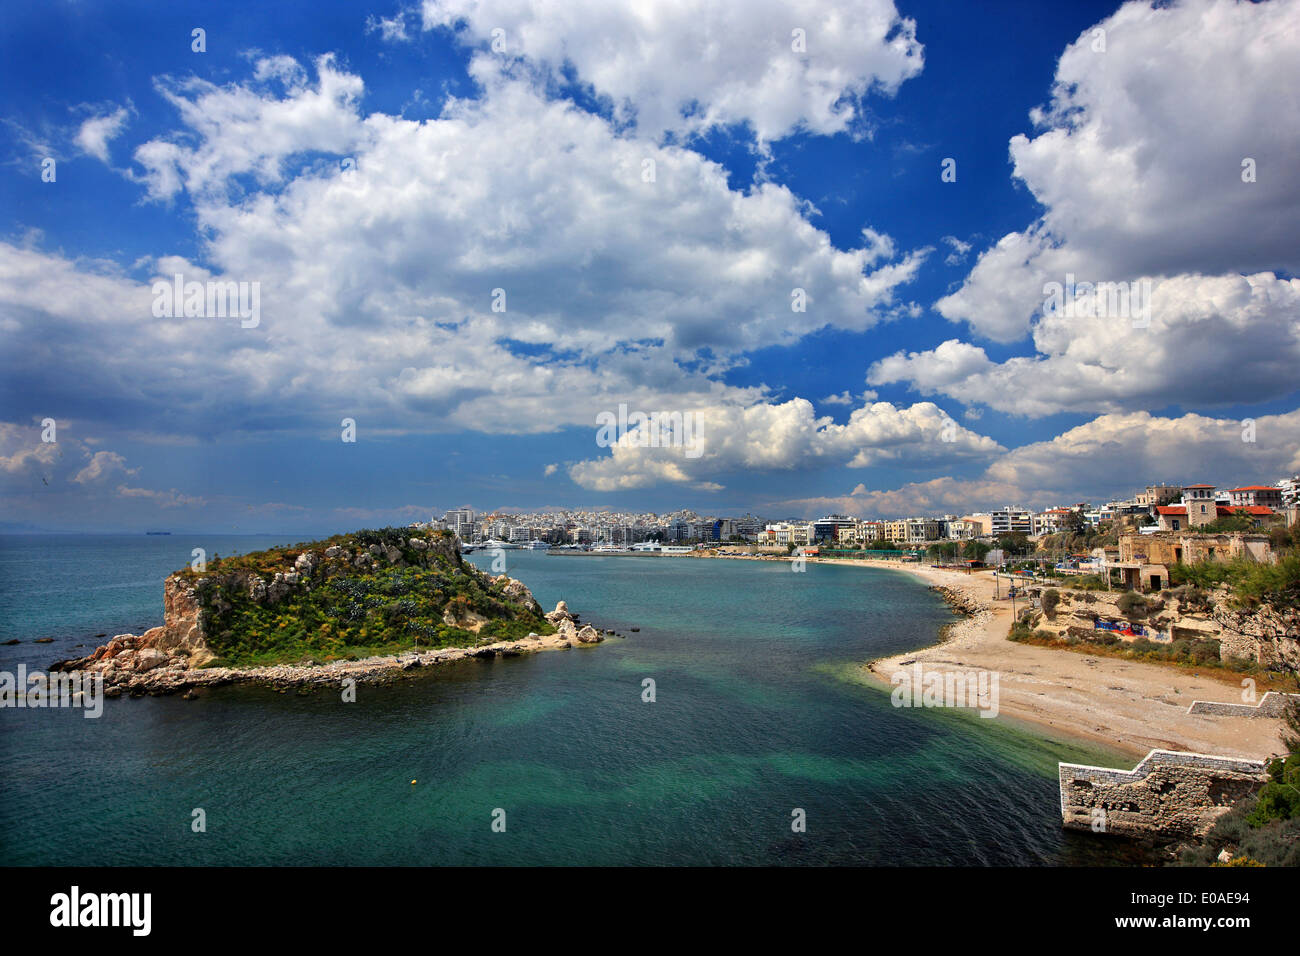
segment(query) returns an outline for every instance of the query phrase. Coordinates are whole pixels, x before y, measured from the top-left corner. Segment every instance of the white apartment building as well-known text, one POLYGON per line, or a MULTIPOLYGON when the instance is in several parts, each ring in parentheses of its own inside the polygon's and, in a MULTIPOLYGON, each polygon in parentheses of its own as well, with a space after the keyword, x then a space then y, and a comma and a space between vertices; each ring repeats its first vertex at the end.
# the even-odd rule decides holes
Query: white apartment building
POLYGON ((1024 508, 1007 506, 1002 509, 989 512, 991 523, 990 535, 998 535, 1020 533, 1028 535, 1033 532, 1033 525, 1032 514, 1024 508))
POLYGON ((1053 508, 1033 515, 1032 520, 1033 529, 1031 534, 1035 535, 1050 534, 1058 532, 1065 526, 1066 521, 1071 514, 1071 509, 1065 508, 1053 508))
POLYGON ((766 525, 764 535, 767 544, 782 546, 794 545, 799 546, 806 546, 811 543, 812 535, 812 525, 804 523, 779 522, 766 525))
POLYGON ((964 541, 977 537, 981 532, 981 523, 952 515, 945 517, 941 523, 943 537, 948 540, 964 541))
POLYGON ((1294 505, 1300 503, 1300 474, 1295 476, 1279 480, 1275 486, 1281 490, 1282 503, 1284 506, 1294 505))
POLYGON ((443 520, 447 528, 456 532, 462 541, 472 540, 475 522, 475 515, 473 509, 457 509, 446 512, 443 520))
POLYGON ((1276 510, 1281 508, 1283 504, 1283 490, 1277 486, 1264 486, 1256 485, 1229 489, 1227 493, 1229 499, 1227 503, 1232 506, 1243 507, 1259 506, 1266 507, 1276 510))

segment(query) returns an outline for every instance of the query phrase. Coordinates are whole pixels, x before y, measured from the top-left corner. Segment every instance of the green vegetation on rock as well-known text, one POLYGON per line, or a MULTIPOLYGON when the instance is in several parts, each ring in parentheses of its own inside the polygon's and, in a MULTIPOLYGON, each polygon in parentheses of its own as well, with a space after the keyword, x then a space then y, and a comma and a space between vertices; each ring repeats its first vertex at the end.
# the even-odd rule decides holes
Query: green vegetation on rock
POLYGON ((527 590, 505 578, 493 579, 461 560, 453 534, 403 528, 387 528, 337 535, 325 540, 272 549, 229 558, 214 557, 203 572, 187 570, 176 573, 196 590, 206 642, 217 658, 211 666, 250 666, 313 660, 324 662, 405 651, 465 646, 555 632, 527 590))
POLYGON ((1175 564, 1170 566, 1171 583, 1175 585, 1192 585, 1203 590, 1225 584, 1232 587, 1234 601, 1238 606, 1249 607, 1265 604, 1281 607, 1294 607, 1300 604, 1300 554, 1284 554, 1273 564, 1242 560, 1227 562, 1203 562, 1192 564, 1175 564))

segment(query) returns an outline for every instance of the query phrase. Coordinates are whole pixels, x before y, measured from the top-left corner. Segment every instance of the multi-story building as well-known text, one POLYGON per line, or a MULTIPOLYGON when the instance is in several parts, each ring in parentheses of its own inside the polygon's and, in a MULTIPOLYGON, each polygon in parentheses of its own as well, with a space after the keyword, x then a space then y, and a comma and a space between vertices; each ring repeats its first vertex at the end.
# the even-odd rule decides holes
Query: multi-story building
POLYGON ((993 511, 988 514, 991 520, 991 534, 995 536, 1006 534, 1022 533, 1028 535, 1033 532, 1032 514, 1024 508, 1007 506, 1002 509, 993 511))
POLYGON ((982 525, 978 522, 955 516, 950 515, 944 517, 941 522, 941 534, 944 539, 959 541, 969 540, 978 536, 981 532, 982 525))
POLYGON ((471 509, 457 509, 446 512, 443 520, 447 528, 456 532, 462 541, 472 540, 474 532, 475 520, 475 512, 471 509))
POLYGON ((747 514, 739 518, 732 519, 732 536, 743 540, 750 541, 756 540, 763 527, 763 523, 758 518, 751 514, 747 514))
POLYGON ((819 541, 826 540, 837 540, 839 527, 852 527, 856 524, 856 520, 844 515, 833 514, 812 522, 812 532, 813 540, 819 541))
POLYGON ((907 523, 906 519, 893 519, 883 522, 883 536, 885 540, 900 544, 906 542, 907 538, 907 523))
POLYGON ((1050 509, 1032 515, 1032 534, 1036 536, 1055 533, 1061 531, 1066 525, 1068 520, 1072 513, 1071 509, 1058 507, 1050 509))
POLYGON ((805 546, 811 544, 811 533, 812 525, 804 523, 779 522, 766 525, 764 533, 767 539, 766 543, 779 546, 805 546))
POLYGON ((868 544, 878 541, 887 540, 886 529, 886 522, 877 520, 859 522, 858 529, 858 539, 861 544, 868 544))
POLYGON ((1257 485, 1253 486, 1245 486, 1228 490, 1229 504, 1234 507, 1253 506, 1260 506, 1272 509, 1281 509, 1283 502, 1283 491, 1280 487, 1257 485))
POLYGON ((1193 529, 1214 522, 1218 515, 1215 498, 1215 486, 1206 484, 1183 486, 1183 496, 1181 504, 1185 510, 1186 522, 1186 529, 1193 529))
POLYGON ((1157 506, 1168 504, 1178 501, 1182 493, 1181 486, 1162 484, 1154 484, 1146 487, 1145 491, 1138 493, 1135 497, 1135 503, 1149 511, 1157 506))
POLYGON ((912 518, 905 521, 905 536, 902 541, 909 545, 917 545, 938 540, 941 536, 941 527, 939 522, 933 519, 925 518, 912 518))
POLYGON ((1277 486, 1281 493, 1282 503, 1284 507, 1300 504, 1300 475, 1296 475, 1292 477, 1282 479, 1277 482, 1277 486))

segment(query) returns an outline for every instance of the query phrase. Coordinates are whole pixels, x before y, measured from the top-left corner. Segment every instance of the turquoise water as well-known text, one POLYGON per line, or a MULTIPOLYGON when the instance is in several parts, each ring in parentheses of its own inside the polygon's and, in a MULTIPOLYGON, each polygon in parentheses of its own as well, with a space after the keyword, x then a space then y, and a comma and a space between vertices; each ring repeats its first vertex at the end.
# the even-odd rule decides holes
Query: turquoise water
MULTIPOLYGON (((223 688, 196 702, 173 697, 107 700, 103 718, 89 721, 73 710, 0 710, 0 751, 6 770, 0 793, 0 864, 143 864, 1055 864, 1133 861, 1126 845, 1060 830, 1055 762, 1107 760, 1099 751, 1037 738, 1012 726, 962 713, 894 709, 885 690, 860 680, 858 662, 931 643, 950 612, 914 578, 888 570, 811 565, 801 574, 780 563, 638 557, 560 557, 508 551, 509 568, 549 607, 563 597, 584 619, 629 635, 592 647, 435 668, 393 685, 359 688, 355 704, 330 691, 302 697, 258 688, 223 688), (193 809, 206 811, 207 832, 191 832, 193 809), (807 832, 791 832, 793 809, 806 811, 807 832), (642 702, 642 680, 656 681, 656 703, 642 702), (505 810, 505 833, 492 832, 493 812, 505 810)), ((0 649, 0 670, 44 665, 102 643, 93 637, 160 624, 162 579, 188 562, 193 543, 178 536, 0 536, 0 638, 24 641, 0 649)), ((196 542, 223 555, 286 542, 283 538, 233 536, 196 542)))

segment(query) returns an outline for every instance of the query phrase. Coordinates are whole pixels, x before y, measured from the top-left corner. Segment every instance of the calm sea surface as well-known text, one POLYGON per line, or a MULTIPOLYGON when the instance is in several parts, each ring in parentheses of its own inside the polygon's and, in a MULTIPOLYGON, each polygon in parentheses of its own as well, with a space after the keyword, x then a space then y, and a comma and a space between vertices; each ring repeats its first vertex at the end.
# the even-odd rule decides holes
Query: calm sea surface
MULTIPOLYGON (((859 662, 931 643, 951 613, 914 578, 889 570, 811 565, 801 574, 780 563, 641 557, 564 557, 511 550, 507 567, 549 608, 563 598, 583 619, 628 634, 595 647, 438 667, 391 686, 360 686, 355 704, 330 691, 303 697, 256 688, 222 688, 195 702, 174 697, 109 700, 99 720, 73 710, 0 710, 0 864, 109 865, 180 864, 523 864, 876 865, 1117 863, 1140 859, 1130 846, 1060 829, 1056 761, 1107 762, 1114 754, 1041 739, 1004 721, 945 711, 894 709, 887 691, 860 679, 859 662), (642 702, 643 679, 655 680, 656 703, 642 702), (790 829, 795 808, 806 811, 806 833, 790 829), (196 807, 206 812, 206 833, 190 829, 196 807), (497 809, 505 810, 506 832, 491 829, 497 809)), ((0 535, 0 640, 22 640, 0 648, 0 671, 83 654, 110 635, 161 624, 163 578, 189 562, 192 546, 227 555, 290 542, 284 536, 40 536, 0 535)))

